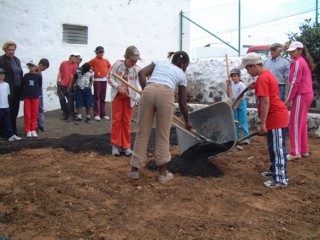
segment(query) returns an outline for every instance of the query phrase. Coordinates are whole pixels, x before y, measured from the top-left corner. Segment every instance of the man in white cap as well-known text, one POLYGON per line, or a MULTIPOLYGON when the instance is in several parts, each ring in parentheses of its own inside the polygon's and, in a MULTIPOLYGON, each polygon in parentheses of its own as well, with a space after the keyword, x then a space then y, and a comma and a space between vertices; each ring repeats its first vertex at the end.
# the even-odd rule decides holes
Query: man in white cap
POLYGON ((287 187, 288 181, 286 174, 286 165, 287 161, 286 154, 286 144, 285 140, 286 134, 286 129, 288 125, 288 112, 284 102, 281 101, 279 95, 279 87, 276 79, 271 72, 263 67, 261 55, 253 52, 246 55, 242 58, 242 62, 239 67, 241 70, 245 68, 252 77, 258 76, 257 80, 248 86, 249 89, 254 89, 257 97, 257 105, 258 115, 260 119, 259 131, 261 135, 267 133, 267 140, 270 160, 271 162, 270 170, 266 172, 262 172, 261 175, 265 177, 272 177, 272 180, 264 182, 265 186, 270 188, 287 187))
POLYGON ((279 85, 280 97, 281 101, 285 101, 286 84, 288 79, 290 64, 290 62, 286 59, 281 56, 282 49, 282 45, 279 43, 275 43, 270 46, 271 56, 271 57, 265 59, 263 63, 264 67, 269 70, 270 70, 277 80, 279 85))
POLYGON ((71 85, 72 83, 73 77, 78 67, 77 61, 80 57, 80 53, 74 53, 70 55, 69 60, 65 61, 62 62, 59 68, 59 72, 57 78, 57 93, 59 98, 61 109, 63 112, 63 120, 70 120, 70 121, 74 120, 75 116, 74 115, 74 107, 73 90, 71 85))

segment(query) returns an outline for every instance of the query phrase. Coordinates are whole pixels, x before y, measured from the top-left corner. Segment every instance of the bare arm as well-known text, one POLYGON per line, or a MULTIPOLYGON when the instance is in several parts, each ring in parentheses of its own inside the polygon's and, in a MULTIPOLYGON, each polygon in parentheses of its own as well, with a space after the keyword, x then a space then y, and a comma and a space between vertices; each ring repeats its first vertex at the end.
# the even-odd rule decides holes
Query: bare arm
POLYGON ((147 76, 151 75, 153 71, 155 66, 154 63, 152 63, 148 65, 139 71, 138 75, 139 77, 139 82, 142 89, 142 91, 145 87, 147 83, 147 76))
POLYGON ((260 124, 259 133, 264 134, 262 133, 267 133, 266 124, 266 122, 268 114, 270 103, 269 97, 263 96, 265 97, 259 97, 261 113, 260 111, 260 124))
POLYGON ((192 127, 191 123, 189 122, 189 118, 187 102, 186 100, 187 98, 186 89, 188 89, 184 86, 180 85, 178 86, 179 104, 179 108, 184 118, 186 124, 185 127, 186 129, 190 130, 192 127))

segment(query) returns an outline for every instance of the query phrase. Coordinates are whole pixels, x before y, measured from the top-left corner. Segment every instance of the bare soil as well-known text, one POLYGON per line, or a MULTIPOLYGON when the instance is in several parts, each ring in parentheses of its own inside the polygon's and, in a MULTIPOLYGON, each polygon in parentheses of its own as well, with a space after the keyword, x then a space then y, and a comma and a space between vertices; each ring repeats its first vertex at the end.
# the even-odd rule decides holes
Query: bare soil
MULTIPOLYGON (((172 239, 320 239, 320 138, 309 137, 310 157, 288 162, 289 187, 272 190, 263 186, 263 182, 269 180, 260 176, 260 172, 268 169, 269 163, 265 137, 254 137, 251 145, 242 145, 244 150, 235 149, 209 161, 200 154, 194 156, 196 164, 190 164, 189 171, 185 174, 186 166, 181 158, 174 129, 171 134, 171 152, 174 165, 171 169, 174 173, 174 180, 166 185, 157 184, 157 172, 153 162, 155 134, 153 130, 148 150, 149 165, 141 171, 140 180, 134 181, 128 179, 129 163, 130 158, 124 156, 116 157, 111 156, 110 135, 110 121, 94 122, 90 125, 83 123, 79 126, 60 120, 60 111, 46 113, 47 131, 39 134, 39 139, 24 139, 18 142, 0 142, 0 239, 172 239)), ((136 127, 133 121, 132 132, 132 139, 134 139, 136 127)))

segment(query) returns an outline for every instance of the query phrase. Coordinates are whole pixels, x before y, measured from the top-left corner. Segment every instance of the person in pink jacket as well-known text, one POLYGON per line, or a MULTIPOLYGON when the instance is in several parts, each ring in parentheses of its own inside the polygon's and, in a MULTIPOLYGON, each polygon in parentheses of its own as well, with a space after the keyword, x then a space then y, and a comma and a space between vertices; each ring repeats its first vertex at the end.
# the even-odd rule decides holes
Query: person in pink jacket
POLYGON ((291 147, 286 159, 291 160, 303 157, 309 157, 308 138, 308 132, 307 125, 308 111, 314 98, 314 94, 312 84, 312 76, 311 71, 315 70, 315 65, 306 47, 300 42, 293 42, 286 51, 289 52, 292 61, 290 68, 289 79, 290 83, 290 87, 286 101, 286 106, 291 108, 289 123, 289 131, 291 147))

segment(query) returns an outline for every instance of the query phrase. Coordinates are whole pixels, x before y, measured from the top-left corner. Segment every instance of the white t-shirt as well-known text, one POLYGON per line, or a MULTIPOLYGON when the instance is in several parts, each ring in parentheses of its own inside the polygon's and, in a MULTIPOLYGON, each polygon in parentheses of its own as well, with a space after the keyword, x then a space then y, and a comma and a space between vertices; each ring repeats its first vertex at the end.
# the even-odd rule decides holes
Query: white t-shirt
POLYGON ((233 95, 232 99, 235 100, 245 88, 245 84, 244 83, 240 81, 240 82, 236 84, 233 81, 231 82, 232 94, 233 95))
POLYGON ((147 83, 158 83, 166 85, 175 90, 176 86, 178 85, 182 85, 186 87, 187 87, 187 81, 186 76, 182 69, 171 63, 167 61, 157 61, 153 62, 155 65, 154 69, 150 78, 147 83))
POLYGON ((8 97, 8 96, 10 93, 10 91, 9 84, 5 82, 1 82, 0 85, 0 106, 1 110, 3 108, 9 108, 8 97))

